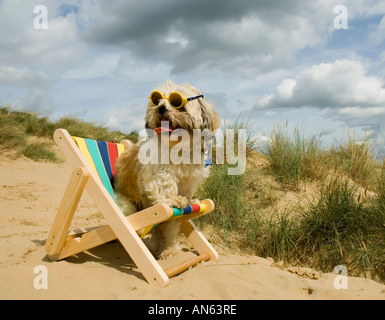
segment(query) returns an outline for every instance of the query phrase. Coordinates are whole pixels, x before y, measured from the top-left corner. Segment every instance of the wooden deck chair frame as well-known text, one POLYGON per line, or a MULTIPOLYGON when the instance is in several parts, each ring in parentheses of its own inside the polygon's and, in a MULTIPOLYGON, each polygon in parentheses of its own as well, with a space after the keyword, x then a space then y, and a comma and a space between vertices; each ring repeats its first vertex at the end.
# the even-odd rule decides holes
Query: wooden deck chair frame
MULTIPOLYGON (((57 129, 54 134, 54 140, 74 168, 46 242, 46 251, 50 260, 56 261, 114 240, 118 239, 147 281, 154 286, 163 287, 168 286, 169 278, 182 272, 202 261, 217 260, 219 255, 199 230, 195 226, 191 219, 212 212, 215 204, 210 200, 203 200, 207 210, 203 213, 194 213, 181 217, 181 230, 200 255, 165 270, 162 268, 144 244, 137 231, 149 226, 166 221, 170 218, 170 207, 163 204, 158 204, 127 217, 123 213, 105 188, 98 175, 91 167, 68 132, 63 129, 57 129), (86 190, 107 221, 107 225, 84 230, 80 233, 68 232, 73 217, 84 189, 86 190)), ((128 145, 123 140, 123 145, 128 145)))

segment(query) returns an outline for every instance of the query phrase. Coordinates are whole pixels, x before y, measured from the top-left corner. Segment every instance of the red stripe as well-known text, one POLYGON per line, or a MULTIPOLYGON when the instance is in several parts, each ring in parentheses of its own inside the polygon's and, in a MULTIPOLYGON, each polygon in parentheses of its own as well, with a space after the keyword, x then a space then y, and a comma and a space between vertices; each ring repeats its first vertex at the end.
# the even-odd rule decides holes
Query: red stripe
POLYGON ((191 207, 192 207, 192 211, 193 213, 201 211, 200 210, 200 206, 197 204, 192 204, 191 207))
POLYGON ((117 144, 111 142, 107 142, 109 154, 111 166, 111 168, 113 176, 115 176, 116 172, 115 168, 116 160, 118 156, 117 144))

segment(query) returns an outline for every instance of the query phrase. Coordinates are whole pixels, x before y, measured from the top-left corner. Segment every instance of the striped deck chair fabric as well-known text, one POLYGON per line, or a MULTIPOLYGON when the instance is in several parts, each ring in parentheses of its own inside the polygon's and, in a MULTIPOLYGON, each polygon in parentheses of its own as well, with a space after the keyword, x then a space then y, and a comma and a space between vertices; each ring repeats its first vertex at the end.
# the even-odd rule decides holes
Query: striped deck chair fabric
MULTIPOLYGON (((124 152, 124 146, 123 144, 108 142, 76 137, 73 136, 74 141, 79 148, 81 152, 93 169, 98 175, 107 190, 113 199, 115 199, 113 190, 114 184, 114 178, 116 173, 115 166, 117 157, 124 152)), ((170 220, 177 219, 184 215, 205 211, 206 207, 204 203, 189 205, 184 208, 171 208, 170 216, 171 216, 170 220)), ((142 238, 158 225, 154 225, 146 228, 140 233, 142 238)))
POLYGON ((73 138, 83 155, 96 173, 97 173, 101 180, 103 184, 113 199, 114 197, 113 187, 114 185, 114 177, 116 173, 115 166, 116 160, 119 155, 124 152, 124 145, 116 143, 108 142, 76 137, 73 138))

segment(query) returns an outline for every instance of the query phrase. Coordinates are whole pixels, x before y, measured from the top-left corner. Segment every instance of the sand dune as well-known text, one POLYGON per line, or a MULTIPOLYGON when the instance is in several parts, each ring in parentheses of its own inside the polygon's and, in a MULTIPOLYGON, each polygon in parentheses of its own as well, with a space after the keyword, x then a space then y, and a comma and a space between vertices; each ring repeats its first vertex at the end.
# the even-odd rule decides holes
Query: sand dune
MULTIPOLYGON (((234 254, 214 243, 220 255, 219 262, 205 262, 176 277, 172 278, 169 287, 161 289, 148 285, 118 241, 113 242, 58 262, 50 262, 46 257, 44 244, 72 169, 68 164, 37 163, 27 159, 10 160, 2 154, 0 161, 0 299, 7 299, 385 299, 385 286, 368 279, 348 277, 348 289, 334 289, 334 280, 337 275, 332 273, 321 274, 313 270, 304 268, 284 268, 270 260, 252 256, 234 254), (34 273, 35 267, 43 265, 47 271, 47 289, 36 289, 33 282, 40 273, 34 273)), ((71 227, 76 228, 103 224, 103 218, 86 193, 82 199, 71 227)), ((216 238, 207 231, 208 239, 216 238)), ((183 257, 193 253, 183 252, 183 257)))

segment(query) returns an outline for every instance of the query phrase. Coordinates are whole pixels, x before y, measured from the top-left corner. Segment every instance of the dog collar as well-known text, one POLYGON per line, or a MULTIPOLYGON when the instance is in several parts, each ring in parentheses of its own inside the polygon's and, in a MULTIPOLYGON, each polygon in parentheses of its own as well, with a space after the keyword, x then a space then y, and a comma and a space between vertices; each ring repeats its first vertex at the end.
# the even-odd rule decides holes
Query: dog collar
POLYGON ((205 167, 212 166, 212 142, 211 140, 204 143, 204 163, 205 167))

